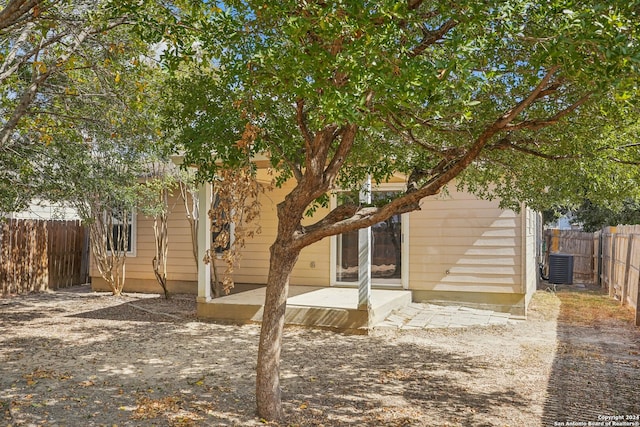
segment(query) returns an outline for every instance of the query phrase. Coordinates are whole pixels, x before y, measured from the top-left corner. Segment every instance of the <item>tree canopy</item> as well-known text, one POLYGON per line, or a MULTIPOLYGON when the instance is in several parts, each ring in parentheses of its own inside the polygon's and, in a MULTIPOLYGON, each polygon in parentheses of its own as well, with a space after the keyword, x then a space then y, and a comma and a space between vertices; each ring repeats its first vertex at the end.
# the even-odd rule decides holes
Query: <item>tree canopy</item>
MULTIPOLYGON (((199 166, 201 179, 212 180, 220 168, 246 166, 252 155, 267 154, 280 184, 290 180, 292 188, 278 207, 278 228, 271 255, 257 369, 258 414, 268 419, 282 419, 279 380, 280 343, 290 274, 302 248, 332 235, 367 227, 397 214, 419 209, 421 199, 440 193, 449 182, 464 186, 481 197, 499 197, 505 206, 519 207, 522 201, 539 208, 572 200, 614 200, 636 193, 640 156, 635 131, 640 75, 640 2, 618 0, 596 3, 578 0, 440 1, 350 0, 257 2, 249 0, 164 2, 110 1, 99 9, 104 24, 125 21, 146 43, 157 43, 158 56, 172 74, 161 92, 165 99, 165 134, 185 156, 186 163, 199 166), (382 183, 395 174, 406 177, 406 190, 384 204, 345 203, 302 228, 302 217, 317 203, 326 203, 328 193, 338 189, 358 189, 366 178, 382 183)), ((80 29, 48 63, 30 56, 20 91, 33 100, 55 100, 58 96, 31 97, 33 83, 57 69, 58 59, 70 62, 81 34, 109 37, 113 32, 96 31, 95 26, 75 26, 80 29)), ((39 130, 30 140, 47 143, 41 114, 17 133, 8 114, 4 124, 14 138, 39 130)), ((15 1, 9 3, 29 6, 27 17, 38 18, 41 5, 69 6, 70 17, 86 11, 80 3, 15 1)), ((135 68, 121 61, 107 81, 117 84, 135 68)), ((20 98, 8 90, 3 101, 7 111, 21 112, 20 98)), ((16 48, 22 33, 18 32, 4 46, 5 61, 16 48)), ((34 33, 49 35, 61 26, 34 33)), ((136 126, 127 126, 129 134, 136 134, 136 126)))
POLYGON ((621 205, 605 206, 593 203, 589 200, 585 200, 580 206, 572 210, 574 222, 582 225, 583 231, 590 232, 598 231, 607 226, 640 224, 640 202, 633 199, 625 199, 621 205))
MULTIPOLYGON (((549 206, 553 201, 617 198, 636 191, 638 150, 635 140, 622 137, 618 129, 636 121, 640 56, 638 39, 640 2, 614 1, 596 4, 580 1, 390 1, 342 0, 315 2, 283 0, 277 3, 233 1, 202 4, 205 18, 181 45, 199 53, 191 57, 189 73, 171 80, 175 95, 169 99, 176 112, 168 121, 179 147, 186 151, 187 162, 198 165, 203 177, 211 177, 219 166, 233 167, 250 154, 267 153, 280 183, 290 179, 295 185, 278 208, 278 234, 272 248, 258 363, 258 412, 268 419, 281 418, 278 372, 281 334, 289 275, 301 249, 327 236, 366 227, 398 213, 419 209, 420 199, 439 193, 449 183, 456 182, 483 197, 499 197, 505 206, 517 207, 524 201, 535 207, 549 206), (326 203, 326 194, 339 188, 358 188, 369 175, 374 182, 382 182, 399 173, 407 178, 407 190, 384 205, 342 204, 313 224, 301 227, 301 219, 314 203, 326 203), (247 127, 253 130, 251 138, 245 138, 247 127)), ((173 66, 186 50, 175 49, 168 64, 173 66)))
POLYGON ((58 171, 72 168, 79 152, 90 152, 99 141, 122 146, 125 139, 131 144, 147 139, 153 124, 153 116, 147 107, 141 108, 148 99, 149 76, 153 75, 147 56, 149 45, 128 29, 132 26, 127 14, 111 15, 105 9, 106 1, 66 1, 10 0, 0 11, 0 101, 2 116, 0 127, 0 212, 9 212, 29 202, 30 198, 38 196, 53 200, 65 198, 70 181, 58 171))
MULTIPOLYGON (((337 133, 346 131, 349 124, 359 131, 344 160, 350 172, 337 174, 332 185, 357 186, 368 173, 381 182, 397 171, 417 178, 416 189, 443 173, 454 175, 482 195, 498 194, 509 205, 525 200, 539 206, 553 199, 585 196, 575 189, 579 182, 585 192, 611 195, 633 190, 634 171, 629 167, 624 180, 607 181, 602 171, 621 170, 611 159, 637 161, 637 148, 613 141, 620 123, 636 117, 632 102, 637 95, 638 47, 636 38, 637 4, 624 2, 593 6, 575 2, 502 2, 490 3, 463 2, 428 5, 422 2, 282 2, 267 5, 233 1, 213 14, 201 48, 215 59, 196 78, 180 86, 182 101, 178 107, 187 154, 200 164, 212 153, 231 163, 240 153, 232 143, 240 139, 246 121, 254 124, 261 130, 251 149, 268 153, 284 178, 303 175, 314 136, 334 125, 337 133)), ((328 159, 339 147, 339 135, 335 135, 328 159)))

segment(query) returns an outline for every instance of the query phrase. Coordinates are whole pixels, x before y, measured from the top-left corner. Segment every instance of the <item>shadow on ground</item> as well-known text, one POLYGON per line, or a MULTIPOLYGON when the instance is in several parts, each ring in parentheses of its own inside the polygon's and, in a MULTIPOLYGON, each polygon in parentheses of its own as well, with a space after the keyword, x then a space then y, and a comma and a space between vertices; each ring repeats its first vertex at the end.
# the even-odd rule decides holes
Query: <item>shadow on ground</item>
MULTIPOLYGON (((0 337, 0 423, 4 425, 107 425, 130 426, 175 425, 187 426, 228 425, 264 425, 255 417, 254 384, 259 328, 254 325, 238 326, 204 323, 193 320, 194 300, 186 298, 167 302, 160 299, 116 299, 106 296, 68 292, 20 299, 19 303, 2 305, 2 315, 11 325, 0 337)), ((283 352, 282 382, 288 425, 388 425, 458 425, 491 426, 490 420, 506 408, 518 408, 527 404, 527 398, 515 388, 472 388, 473 381, 491 368, 485 357, 440 350, 426 341, 412 343, 381 337, 339 335, 328 331, 293 328, 287 330, 283 352)))
POLYGON ((468 386, 488 368, 484 357, 471 357, 438 350, 425 345, 389 343, 379 338, 342 336, 339 340, 327 339, 321 332, 305 331, 298 337, 287 339, 283 356, 285 363, 284 399, 292 420, 306 426, 313 420, 319 425, 447 425, 489 426, 484 416, 501 413, 502 408, 527 404, 525 397, 513 389, 478 391, 468 386))
POLYGON ((634 421, 640 421, 640 395, 640 330, 633 326, 631 312, 596 288, 578 288, 564 286, 557 294, 561 302, 557 333, 558 344, 548 386, 548 397, 545 403, 543 419, 543 426, 566 425, 588 425, 611 416, 623 416, 617 421, 634 421))
POLYGON ((181 295, 173 296, 168 300, 163 297, 146 298, 132 301, 124 301, 120 304, 99 309, 83 312, 72 316, 79 318, 118 321, 124 320, 138 322, 147 322, 156 323, 160 322, 181 323, 192 321, 196 319, 193 303, 193 298, 181 295))

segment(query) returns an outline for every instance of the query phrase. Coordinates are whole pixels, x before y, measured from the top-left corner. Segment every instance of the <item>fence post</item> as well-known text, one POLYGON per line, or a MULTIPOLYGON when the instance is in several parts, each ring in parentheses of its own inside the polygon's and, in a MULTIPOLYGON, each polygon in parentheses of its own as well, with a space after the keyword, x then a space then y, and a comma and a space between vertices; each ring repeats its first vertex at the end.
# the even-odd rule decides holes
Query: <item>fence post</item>
POLYGON ((635 326, 640 326, 640 279, 639 282, 637 286, 636 298, 635 315, 635 326))
POLYGON ((615 230, 616 232, 616 227, 610 227, 610 252, 609 275, 609 297, 614 298, 614 283, 615 263, 615 259, 616 235, 615 230))
POLYGON ((550 249, 549 253, 555 253, 559 252, 560 230, 558 229, 553 229, 552 233, 550 249))
POLYGON ((631 261, 631 257, 633 238, 635 234, 629 232, 628 237, 627 254, 624 267, 624 279, 622 284, 621 305, 625 305, 627 297, 628 289, 628 284, 631 261))
MULTIPOLYGON (((597 244, 595 265, 596 273, 596 282, 599 287, 603 286, 602 274, 603 262, 603 240, 602 231, 597 233, 598 239, 598 244, 597 244)), ((595 241, 594 244, 595 246, 595 241)))

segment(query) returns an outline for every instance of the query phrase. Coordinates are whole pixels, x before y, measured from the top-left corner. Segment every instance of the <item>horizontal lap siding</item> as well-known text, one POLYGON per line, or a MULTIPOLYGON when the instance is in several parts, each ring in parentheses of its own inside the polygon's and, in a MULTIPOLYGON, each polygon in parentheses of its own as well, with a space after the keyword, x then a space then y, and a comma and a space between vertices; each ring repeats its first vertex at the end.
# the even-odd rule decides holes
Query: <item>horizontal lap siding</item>
MULTIPOLYGON (((233 277, 237 283, 244 283, 265 284, 269 267, 269 247, 275 239, 277 223, 277 210, 276 205, 284 196, 282 189, 275 188, 260 195, 261 207, 259 221, 261 232, 252 238, 247 240, 241 254, 241 259, 238 266, 235 269, 233 277)), ((262 182, 268 182, 269 178, 265 176, 259 170, 259 180, 262 182)))
MULTIPOLYGON (((240 261, 234 272, 234 280, 238 283, 266 283, 269 265, 269 248, 275 239, 277 228, 277 217, 276 204, 283 199, 289 187, 281 189, 276 188, 261 195, 261 214, 260 219, 261 233, 252 238, 247 239, 240 261)), ((168 227, 169 231, 168 280, 197 281, 197 269, 192 256, 190 229, 183 205, 176 195, 171 198, 169 203, 173 209, 169 217, 168 227)), ((310 285, 329 285, 329 238, 303 250, 291 278, 291 284, 310 285)), ((153 219, 139 214, 137 218, 136 243, 136 256, 128 257, 126 263, 126 277, 133 279, 155 279, 151 263, 155 253, 153 226, 153 219)), ((222 273, 227 266, 219 259, 217 263, 222 273)), ((100 277, 97 269, 92 268, 92 276, 100 277)), ((265 182, 266 177, 258 176, 265 182)), ((307 224, 312 219, 304 219, 307 224)))
MULTIPOLYGON (((500 209, 497 202, 482 201, 469 194, 452 191, 449 198, 429 199, 422 201, 422 211, 410 213, 409 259, 410 289, 443 290, 470 292, 491 292, 522 293, 522 267, 520 260, 522 249, 521 216, 514 212, 500 209)), ((263 196, 261 217, 262 233, 246 243, 240 267, 236 271, 235 278, 236 282, 257 283, 266 283, 269 261, 268 248, 275 239, 277 222, 276 205, 284 196, 289 188, 273 190, 263 196)), ((291 284, 328 286, 330 282, 330 239, 324 239, 302 251, 291 278, 291 284)), ((316 215, 324 215, 327 211, 320 209, 316 215)))
MULTIPOLYGON (((192 253, 190 224, 186 218, 184 205, 178 194, 173 194, 169 200, 169 206, 171 210, 168 221, 168 241, 167 280, 192 281, 197 281, 197 268, 192 253)), ((128 256, 126 260, 126 279, 145 279, 156 280, 152 266, 152 261, 155 255, 155 238, 153 228, 153 219, 138 213, 136 228, 136 251, 135 256, 128 256)), ((101 275, 92 264, 91 275, 97 277, 101 275)))
POLYGON ((295 285, 329 286, 330 282, 330 238, 325 239, 303 250, 295 267, 291 279, 291 283, 295 285))
MULTIPOLYGON (((242 253, 242 258, 239 265, 234 274, 234 280, 239 283, 253 283, 266 284, 270 258, 269 247, 274 242, 277 231, 277 205, 291 189, 292 183, 288 182, 281 188, 276 188, 261 195, 261 212, 260 216, 261 232, 252 239, 248 239, 242 253)), ((302 250, 290 280, 290 285, 303 285, 326 286, 330 285, 330 239, 327 238, 302 250)), ((327 209, 317 209, 317 217, 325 216, 327 209)), ((313 223, 313 218, 304 218, 303 224, 313 223)), ((261 176, 259 171, 259 179, 266 180, 266 176, 261 176)))
POLYGON ((420 211, 412 212, 409 217, 410 236, 409 273, 409 288, 417 290, 444 291, 522 293, 522 266, 520 260, 522 249, 522 237, 521 216, 512 211, 500 209, 498 202, 479 200, 470 194, 451 190, 448 195, 422 200, 420 211))
MULTIPOLYGON (((514 212, 500 209, 497 202, 482 201, 469 194, 451 191, 449 195, 422 200, 422 211, 409 213, 409 255, 409 288, 416 290, 523 293, 522 277, 529 277, 534 266, 528 264, 524 275, 520 258, 523 249, 530 253, 534 248, 522 244, 523 218, 514 212)), ((284 188, 276 188, 261 195, 261 233, 246 241, 240 262, 234 272, 234 280, 239 283, 266 283, 269 265, 269 247, 274 241, 277 230, 277 203, 282 200, 292 184, 287 183, 284 188)), ((169 203, 174 208, 170 215, 169 236, 168 279, 174 280, 197 281, 197 269, 191 254, 191 234, 182 203, 174 198, 169 203)), ((327 238, 303 250, 293 271, 290 284, 295 285, 329 286, 330 282, 330 239, 327 238)), ((154 279, 151 263, 154 253, 153 220, 138 214, 137 235, 137 256, 127 258, 127 278, 154 279)), ((326 209, 318 209, 316 218, 326 214, 326 209)), ((526 237, 533 233, 533 225, 529 225, 526 237)), ((264 182, 268 179, 267 175, 258 177, 264 182)), ((305 218, 304 223, 312 223, 312 219, 305 218)), ((97 276, 98 272, 92 269, 92 275, 97 276)))
MULTIPOLYGON (((179 194, 173 194, 169 200, 170 213, 167 221, 168 233, 167 280, 197 281, 197 267, 193 258, 192 249, 190 225, 186 217, 185 209, 179 194)), ((153 218, 139 214, 137 228, 137 247, 136 256, 127 260, 127 277, 142 279, 155 279, 152 266, 152 261, 155 254, 155 238, 153 228, 153 218)))

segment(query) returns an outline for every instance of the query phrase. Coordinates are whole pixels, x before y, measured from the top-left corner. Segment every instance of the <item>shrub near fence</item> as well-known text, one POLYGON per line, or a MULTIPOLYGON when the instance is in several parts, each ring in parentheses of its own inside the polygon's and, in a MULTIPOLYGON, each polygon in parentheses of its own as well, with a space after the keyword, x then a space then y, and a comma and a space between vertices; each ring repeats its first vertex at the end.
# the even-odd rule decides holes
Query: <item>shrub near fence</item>
POLYGON ((86 231, 79 221, 56 221, 9 219, 0 223, 0 295, 20 294, 61 288, 84 283, 88 280, 88 244, 86 231))

